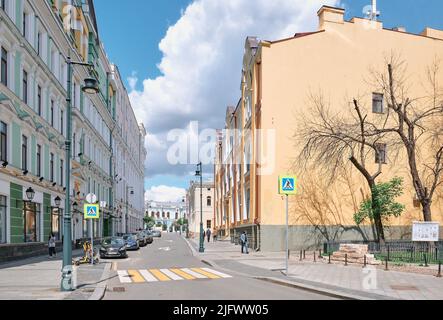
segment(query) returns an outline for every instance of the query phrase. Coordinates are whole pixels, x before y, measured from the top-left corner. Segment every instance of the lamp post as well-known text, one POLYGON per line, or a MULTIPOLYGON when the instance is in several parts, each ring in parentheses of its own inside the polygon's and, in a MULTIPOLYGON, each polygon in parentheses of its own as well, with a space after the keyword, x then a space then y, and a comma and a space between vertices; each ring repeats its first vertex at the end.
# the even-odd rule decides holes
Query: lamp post
POLYGON ((134 188, 130 186, 126 186, 126 208, 125 225, 125 233, 128 233, 128 224, 129 206, 129 200, 128 202, 129 196, 129 191, 131 188, 131 195, 135 194, 133 190, 134 188))
POLYGON ((204 245, 204 239, 203 232, 204 234, 203 223, 203 219, 202 206, 203 200, 202 202, 203 197, 202 190, 202 178, 203 174, 202 169, 202 163, 200 162, 197 166, 196 176, 199 176, 200 178, 200 234, 199 251, 200 253, 204 253, 205 250, 204 245))
MULTIPOLYGON (((63 264, 61 286, 61 291, 73 291, 71 283, 72 277, 72 248, 71 225, 72 221, 71 212, 70 188, 71 168, 71 156, 72 122, 72 87, 73 65, 78 65, 92 67, 94 66, 88 63, 76 62, 72 61, 70 56, 68 56, 66 62, 68 67, 67 78, 67 100, 66 98, 67 106, 67 130, 65 143, 66 151, 66 191, 65 200, 64 223, 63 252, 63 264)), ((92 78, 88 78, 84 80, 85 84, 82 89, 85 93, 94 94, 98 93, 99 91, 97 80, 92 78)))

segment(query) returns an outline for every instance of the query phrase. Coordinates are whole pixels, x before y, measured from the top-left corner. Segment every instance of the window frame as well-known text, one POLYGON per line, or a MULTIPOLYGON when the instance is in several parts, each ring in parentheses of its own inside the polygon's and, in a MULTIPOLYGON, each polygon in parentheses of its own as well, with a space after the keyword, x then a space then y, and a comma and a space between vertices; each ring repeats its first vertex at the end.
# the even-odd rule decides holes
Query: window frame
POLYGON ((41 177, 41 162, 41 145, 39 144, 37 144, 36 148, 37 152, 36 157, 36 162, 37 168, 36 172, 38 177, 41 177))
POLYGON ((375 163, 377 164, 381 163, 382 164, 387 164, 387 144, 381 143, 377 143, 376 146, 375 159, 375 163), (380 160, 381 155, 383 156, 380 160))
POLYGON ((23 68, 22 77, 23 75, 22 84, 22 99, 25 104, 28 104, 28 88, 29 90, 28 83, 28 72, 24 69, 23 68))
POLYGON ((0 161, 6 162, 7 160, 8 162, 8 124, 2 121, 0 121, 0 161), (3 129, 4 126, 4 131, 3 129))
POLYGON ((0 65, 1 71, 1 76, 0 81, 4 86, 8 87, 8 55, 9 53, 7 49, 2 46, 1 49, 1 67, 0 65))
POLYGON ((28 170, 28 137, 24 135, 22 135, 22 144, 21 148, 22 156, 22 170, 28 170))
POLYGON ((372 95, 372 112, 375 114, 385 114, 384 98, 384 94, 375 92, 373 92, 372 95), (379 105, 376 103, 380 103, 381 109, 375 107, 379 105))
POLYGON ((40 85, 37 85, 37 113, 41 118, 42 114, 42 89, 40 85))
POLYGON ((50 153, 50 159, 49 163, 50 167, 50 174, 49 172, 50 176, 50 182, 53 183, 54 181, 55 176, 54 173, 54 159, 55 157, 53 153, 50 153))

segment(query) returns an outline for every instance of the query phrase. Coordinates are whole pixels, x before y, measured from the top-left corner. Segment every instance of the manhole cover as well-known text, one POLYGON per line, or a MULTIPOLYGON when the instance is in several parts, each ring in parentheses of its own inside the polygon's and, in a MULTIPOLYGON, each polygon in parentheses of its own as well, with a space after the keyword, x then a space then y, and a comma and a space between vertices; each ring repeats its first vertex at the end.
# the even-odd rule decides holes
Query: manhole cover
POLYGON ((114 287, 113 290, 113 292, 125 292, 125 288, 123 287, 114 287))
POLYGON ((396 286, 391 286, 391 289, 398 291, 419 291, 417 287, 412 286, 408 285, 394 285, 396 286))

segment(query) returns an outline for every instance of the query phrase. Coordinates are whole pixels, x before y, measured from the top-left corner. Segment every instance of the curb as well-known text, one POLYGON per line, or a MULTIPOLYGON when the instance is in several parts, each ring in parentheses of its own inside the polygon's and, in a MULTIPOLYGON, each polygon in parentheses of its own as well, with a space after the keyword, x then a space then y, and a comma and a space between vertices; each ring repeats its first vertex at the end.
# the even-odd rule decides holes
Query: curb
POLYGON ((105 267, 101 278, 98 285, 88 300, 94 300, 99 301, 97 300, 102 300, 105 294, 107 287, 108 280, 104 281, 109 277, 109 275, 111 268, 111 263, 107 262, 105 267))
POLYGON ((197 251, 196 250, 192 245, 189 240, 185 237, 183 237, 183 238, 191 250, 192 254, 194 257, 198 255, 197 251))

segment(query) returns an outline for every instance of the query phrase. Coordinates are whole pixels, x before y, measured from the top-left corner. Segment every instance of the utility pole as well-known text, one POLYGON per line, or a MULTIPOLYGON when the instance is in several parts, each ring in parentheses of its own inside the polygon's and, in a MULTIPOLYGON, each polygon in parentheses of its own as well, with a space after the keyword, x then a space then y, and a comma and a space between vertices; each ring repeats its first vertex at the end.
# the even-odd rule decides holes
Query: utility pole
POLYGON ((203 175, 202 168, 202 162, 200 162, 197 166, 196 176, 200 176, 200 235, 199 252, 203 254, 205 250, 204 245, 204 239, 203 235, 204 231, 203 226, 203 211, 202 207, 203 201, 203 196, 202 192, 203 184, 202 179, 203 175))

